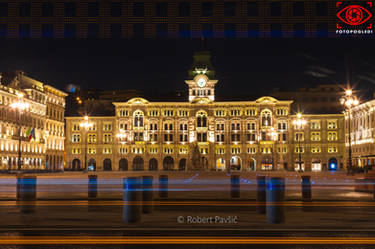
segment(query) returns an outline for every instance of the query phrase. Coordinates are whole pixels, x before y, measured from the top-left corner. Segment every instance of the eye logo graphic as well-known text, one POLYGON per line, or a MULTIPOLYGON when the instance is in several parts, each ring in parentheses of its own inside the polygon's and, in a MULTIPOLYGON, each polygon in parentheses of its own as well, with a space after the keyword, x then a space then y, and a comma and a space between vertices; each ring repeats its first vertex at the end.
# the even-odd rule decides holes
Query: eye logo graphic
MULTIPOLYGON (((337 8, 342 8, 338 10, 337 17, 342 23, 351 26, 358 26, 363 24, 368 29, 372 29, 372 23, 367 24, 367 23, 371 18, 374 15, 371 13, 372 9, 372 2, 367 2, 362 5, 358 4, 352 4, 347 6, 343 6, 343 2, 337 2, 337 8)), ((342 29, 342 24, 341 26, 338 22, 337 25, 337 29, 342 29)))

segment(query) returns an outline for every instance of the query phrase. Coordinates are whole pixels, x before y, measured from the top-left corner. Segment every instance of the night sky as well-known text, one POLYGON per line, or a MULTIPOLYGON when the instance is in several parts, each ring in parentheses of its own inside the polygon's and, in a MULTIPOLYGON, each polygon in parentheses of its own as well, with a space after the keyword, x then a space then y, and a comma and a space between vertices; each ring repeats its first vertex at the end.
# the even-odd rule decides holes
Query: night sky
POLYGON ((23 70, 26 74, 43 82, 64 90, 69 83, 79 85, 83 88, 93 88, 105 90, 126 89, 136 89, 146 92, 160 93, 175 90, 186 90, 187 70, 191 67, 193 51, 205 49, 211 51, 213 63, 218 81, 217 94, 229 96, 266 94, 271 92, 274 87, 289 89, 325 83, 346 83, 345 62, 345 56, 349 58, 350 69, 353 82, 357 88, 366 89, 371 95, 375 88, 375 56, 374 45, 375 39, 332 39, 282 39, 250 39, 225 40, 215 39, 202 41, 202 40, 86 40, 5 40, 1 41, 0 71, 23 70))

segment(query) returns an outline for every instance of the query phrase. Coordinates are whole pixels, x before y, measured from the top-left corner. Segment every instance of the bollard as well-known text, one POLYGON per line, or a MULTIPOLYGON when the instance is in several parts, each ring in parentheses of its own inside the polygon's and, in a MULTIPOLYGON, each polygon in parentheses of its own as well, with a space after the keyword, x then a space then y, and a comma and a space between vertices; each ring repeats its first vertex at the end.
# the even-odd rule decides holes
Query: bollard
POLYGON ((21 199, 22 197, 22 185, 23 175, 21 174, 17 174, 17 181, 16 185, 17 184, 16 188, 17 194, 17 199, 21 199))
POLYGON ((258 214, 265 214, 266 212, 266 177, 264 176, 257 176, 257 205, 256 209, 258 214))
POLYGON ((160 175, 159 178, 159 197, 162 198, 167 198, 168 196, 168 175, 160 175))
POLYGON ((239 175, 231 175, 231 198, 239 198, 240 196, 240 180, 239 175))
POLYGON ((285 187, 285 183, 284 178, 278 177, 273 177, 268 180, 266 196, 267 205, 266 209, 267 217, 267 221, 270 223, 280 223, 284 222, 285 218, 285 212, 283 204, 284 202, 285 187))
POLYGON ((301 176, 302 200, 305 201, 311 200, 311 195, 312 197, 311 190, 311 183, 310 179, 311 177, 307 175, 303 175, 305 176, 301 176))
POLYGON ((145 213, 152 213, 153 207, 153 188, 152 190, 153 182, 153 177, 151 176, 143 176, 142 179, 142 212, 145 213))
POLYGON ((22 201, 28 202, 24 204, 27 204, 25 205, 21 205, 21 212, 26 213, 31 213, 35 211, 35 203, 37 194, 36 190, 37 178, 34 176, 24 176, 22 180, 22 192, 21 197, 22 201))
POLYGON ((141 198, 140 187, 141 189, 140 178, 138 177, 129 177, 123 179, 123 199, 124 203, 123 208, 123 221, 126 223, 135 223, 140 222, 141 216, 141 205, 140 207, 141 198))
POLYGON ((88 175, 88 198, 96 198, 97 196, 97 175, 88 175))

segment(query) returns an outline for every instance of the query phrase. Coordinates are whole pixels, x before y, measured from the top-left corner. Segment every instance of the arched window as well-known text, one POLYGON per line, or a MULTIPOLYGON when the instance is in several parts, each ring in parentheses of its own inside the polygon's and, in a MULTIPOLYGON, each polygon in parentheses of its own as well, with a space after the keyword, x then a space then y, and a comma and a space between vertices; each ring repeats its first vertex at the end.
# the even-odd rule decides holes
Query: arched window
POLYGON ((261 120, 262 126, 271 126, 272 124, 272 114, 270 110, 263 110, 261 113, 261 120))
POLYGON ((143 127, 143 112, 141 111, 135 111, 133 115, 134 123, 134 127, 143 127))
POLYGON ((197 127, 207 127, 207 113, 203 111, 199 111, 197 114, 197 127))

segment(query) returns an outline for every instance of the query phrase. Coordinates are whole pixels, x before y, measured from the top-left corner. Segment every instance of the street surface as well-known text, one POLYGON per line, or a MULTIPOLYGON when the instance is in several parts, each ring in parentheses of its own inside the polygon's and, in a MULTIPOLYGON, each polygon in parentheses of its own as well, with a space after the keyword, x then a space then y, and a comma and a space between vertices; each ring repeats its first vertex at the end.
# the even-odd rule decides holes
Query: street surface
POLYGON ((160 172, 151 174, 147 172, 98 172, 98 198, 88 200, 87 195, 87 173, 66 173, 37 174, 37 200, 33 202, 16 201, 16 177, 8 175, 0 175, 0 209, 2 220, 0 224, 0 248, 145 248, 136 243, 154 242, 152 248, 163 248, 162 244, 181 243, 169 246, 183 248, 375 248, 375 204, 372 193, 354 192, 354 179, 364 175, 348 176, 341 172, 310 173, 312 185, 312 201, 306 202, 301 201, 301 175, 307 175, 293 172, 264 172, 271 176, 284 176, 286 183, 286 191, 285 202, 280 204, 285 208, 285 222, 280 224, 269 224, 265 214, 256 213, 256 173, 244 173, 240 175, 241 185, 240 199, 230 198, 230 175, 225 173, 209 172, 160 172), (128 224, 123 222, 122 180, 126 176, 154 175, 153 189, 154 193, 153 212, 149 214, 142 214, 140 223, 128 224), (169 189, 168 198, 158 198, 158 178, 160 174, 169 174, 169 189), (30 239, 20 246, 11 238, 30 239), (88 236, 93 243, 78 240, 88 236), (57 244, 53 246, 43 245, 47 243, 57 244), (116 244, 107 245, 109 240, 116 244))

